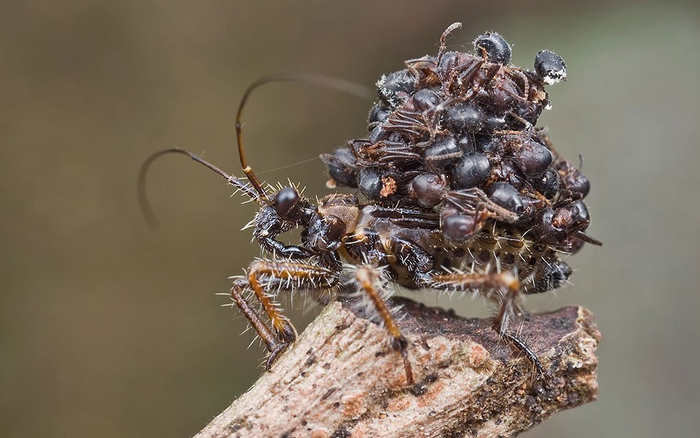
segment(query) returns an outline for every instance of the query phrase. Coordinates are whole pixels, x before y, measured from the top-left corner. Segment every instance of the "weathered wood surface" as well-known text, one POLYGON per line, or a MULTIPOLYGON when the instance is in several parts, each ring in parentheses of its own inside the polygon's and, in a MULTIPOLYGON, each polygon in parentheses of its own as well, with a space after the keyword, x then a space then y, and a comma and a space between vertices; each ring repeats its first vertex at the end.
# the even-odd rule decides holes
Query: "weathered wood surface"
POLYGON ((521 335, 539 357, 546 371, 545 375, 537 377, 533 365, 491 330, 489 320, 460 318, 447 311, 425 307, 408 300, 401 300, 405 315, 399 325, 411 344, 408 351, 417 383, 408 387, 400 355, 388 348, 387 336, 382 328, 358 316, 338 302, 332 303, 306 329, 292 348, 244 394, 200 432, 196 437, 440 437, 444 436, 509 437, 529 429, 555 413, 596 399, 597 391, 595 350, 600 339, 592 314, 583 307, 569 307, 550 313, 527 316, 521 335))

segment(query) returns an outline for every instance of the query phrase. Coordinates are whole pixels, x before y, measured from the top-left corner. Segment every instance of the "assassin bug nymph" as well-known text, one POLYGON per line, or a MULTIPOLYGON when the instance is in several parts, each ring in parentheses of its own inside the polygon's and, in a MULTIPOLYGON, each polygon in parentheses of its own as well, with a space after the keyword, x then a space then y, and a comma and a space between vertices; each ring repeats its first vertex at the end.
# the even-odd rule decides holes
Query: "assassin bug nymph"
MULTIPOLYGON (((415 381, 408 353, 409 344, 396 322, 389 299, 396 284, 405 288, 480 293, 499 306, 493 321, 493 329, 518 350, 543 374, 544 370, 536 354, 508 326, 513 317, 524 312, 519 304, 519 294, 541 293, 557 288, 567 280, 572 270, 559 256, 560 252, 573 253, 585 242, 598 242, 582 233, 589 221, 584 203, 557 184, 549 200, 522 177, 521 193, 535 193, 540 203, 530 216, 508 210, 508 203, 499 199, 519 200, 520 192, 504 182, 504 176, 491 172, 489 179, 480 179, 480 184, 489 184, 490 196, 478 186, 454 192, 462 204, 459 218, 467 222, 478 219, 478 228, 451 220, 449 198, 440 194, 446 181, 463 181, 463 175, 453 176, 440 167, 439 159, 426 164, 435 178, 419 176, 410 186, 422 199, 400 203, 365 194, 365 202, 353 194, 331 193, 313 204, 292 184, 279 190, 262 184, 246 161, 242 138, 241 113, 251 91, 268 82, 286 80, 319 82, 323 85, 353 92, 357 91, 345 82, 309 76, 279 75, 261 79, 250 86, 243 97, 236 118, 238 153, 247 183, 186 150, 170 149, 152 154, 142 166, 139 179, 140 200, 149 222, 154 219, 145 197, 145 176, 152 161, 168 153, 183 154, 214 171, 260 207, 251 223, 254 238, 269 256, 251 262, 244 276, 235 278, 229 295, 264 342, 269 353, 265 365, 269 371, 276 360, 298 337, 295 329, 276 301, 279 292, 303 291, 324 304, 338 297, 360 294, 389 334, 391 347, 402 356, 407 385, 415 381), (296 228, 302 229, 297 244, 285 244, 277 238, 296 228), (555 217, 532 233, 540 210, 555 217), (438 192, 434 200, 423 199, 431 191, 438 192)), ((522 73, 514 68, 508 80, 526 84, 529 98, 510 98, 524 110, 499 123, 492 136, 517 136, 520 127, 543 148, 551 149, 544 134, 540 135, 531 128, 547 99, 540 86, 554 74, 565 77, 565 68, 558 69, 557 59, 550 56, 536 64, 539 73, 522 73)), ((418 158, 426 146, 400 145, 395 156, 390 143, 370 138, 360 144, 379 145, 380 153, 399 158, 389 163, 360 154, 365 149, 335 155, 335 181, 351 187, 361 162, 374 166, 378 173, 393 171, 410 160, 411 172, 424 172, 418 158), (348 171, 348 181, 344 181, 346 162, 348 171)), ((444 39, 457 25, 450 26, 443 36, 438 60, 456 56, 454 71, 469 70, 469 78, 476 77, 481 85, 464 90, 467 76, 451 73, 445 93, 466 93, 470 96, 498 96, 504 88, 488 88, 494 75, 481 79, 475 74, 483 66, 501 68, 493 63, 458 64, 463 55, 445 52, 444 39)), ((475 40, 481 53, 500 63, 509 63, 510 48, 498 34, 487 34, 475 40)), ((408 138, 421 132, 436 132, 445 117, 437 113, 431 118, 406 118, 400 129, 408 138)), ((579 175, 563 157, 552 171, 565 189, 567 180, 579 175)), ((434 72, 440 63, 427 57, 408 64, 415 71, 434 72)), ((471 98, 454 99, 440 108, 447 116, 453 107, 471 98)), ((398 110, 384 126, 392 130, 398 129, 398 110)), ((517 145, 508 149, 524 150, 519 136, 517 145)), ((440 160, 452 155, 439 153, 440 160)), ((488 157, 500 159, 496 151, 488 157)), ((383 77, 384 91, 390 89, 383 77)))

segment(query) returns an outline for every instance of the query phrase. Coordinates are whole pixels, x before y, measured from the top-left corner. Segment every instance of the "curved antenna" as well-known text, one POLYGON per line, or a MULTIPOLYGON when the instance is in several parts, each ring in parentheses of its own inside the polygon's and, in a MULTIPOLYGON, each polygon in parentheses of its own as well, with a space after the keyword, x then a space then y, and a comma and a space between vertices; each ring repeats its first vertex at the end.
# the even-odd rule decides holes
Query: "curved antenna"
POLYGON ((325 87, 361 97, 370 99, 374 94, 372 89, 368 87, 339 79, 316 75, 287 73, 289 74, 276 74, 263 77, 257 80, 247 88, 240 103, 237 114, 235 123, 237 136, 237 143, 240 161, 244 173, 261 199, 265 204, 270 205, 271 201, 259 180, 247 162, 244 151, 244 146, 242 138, 242 125, 241 118, 243 109, 252 91, 267 83, 276 82, 293 82, 314 83, 325 87))
POLYGON ((140 169, 138 179, 138 197, 141 209, 152 231, 158 228, 158 222, 154 214, 147 196, 146 189, 146 177, 151 164, 157 159, 167 154, 176 153, 182 154, 213 171, 225 179, 232 185, 256 202, 261 206, 265 205, 261 200, 257 192, 245 183, 236 177, 229 174, 198 156, 188 151, 177 148, 172 148, 159 151, 151 155, 145 160, 140 169))

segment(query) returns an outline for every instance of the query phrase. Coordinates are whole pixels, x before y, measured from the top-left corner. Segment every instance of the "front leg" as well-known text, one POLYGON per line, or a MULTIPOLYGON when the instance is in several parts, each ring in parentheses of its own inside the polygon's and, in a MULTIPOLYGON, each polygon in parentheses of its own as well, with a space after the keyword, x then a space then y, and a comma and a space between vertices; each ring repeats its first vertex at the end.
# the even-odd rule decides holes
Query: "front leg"
POLYGON ((310 264, 282 261, 265 260, 258 260, 250 264, 245 277, 236 279, 231 290, 231 298, 251 324, 263 341, 269 353, 265 367, 269 371, 275 361, 297 337, 297 332, 290 320, 284 316, 278 303, 274 301, 273 293, 281 290, 294 291, 302 289, 309 290, 330 290, 336 282, 336 277, 332 271, 323 267, 310 264), (253 310, 243 295, 245 290, 251 290, 260 304, 269 321, 269 325, 262 320, 259 314, 253 310))
POLYGON ((272 237, 268 236, 259 236, 258 240, 261 246, 266 250, 281 258, 292 259, 308 259, 315 254, 307 248, 294 245, 286 245, 272 237))
POLYGON ((252 221, 245 227, 254 226, 253 236, 259 243, 262 248, 280 258, 300 260, 298 259, 307 259, 313 256, 313 252, 304 247, 293 245, 287 245, 277 240, 278 236, 297 227, 299 225, 291 221, 282 219, 277 211, 272 207, 268 206, 260 210, 253 221, 252 221))

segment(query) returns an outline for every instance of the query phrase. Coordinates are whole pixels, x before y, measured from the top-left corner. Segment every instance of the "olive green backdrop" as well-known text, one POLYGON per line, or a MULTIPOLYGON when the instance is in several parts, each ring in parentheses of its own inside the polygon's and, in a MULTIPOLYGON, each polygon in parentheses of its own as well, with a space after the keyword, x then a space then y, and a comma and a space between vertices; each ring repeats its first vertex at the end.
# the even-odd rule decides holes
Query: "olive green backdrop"
MULTIPOLYGON (((592 180, 590 233, 605 243, 603 248, 588 247, 568 261, 576 270, 571 287, 527 301, 529 310, 547 310, 576 302, 594 310, 605 338, 599 349, 600 401, 557 416, 524 436, 533 437, 643 437, 696 435, 700 421, 699 337, 700 207, 700 120, 700 10, 694 3, 584 2, 579 7, 554 1, 525 2, 332 2, 156 1, 2 1, 0 11, 0 437, 191 436, 255 381, 264 352, 243 331, 246 323, 217 296, 259 251, 242 228, 255 211, 218 178, 180 156, 167 157, 155 164, 148 188, 162 228, 150 234, 136 202, 136 175, 147 155, 165 147, 185 147, 238 174, 233 117, 244 88, 256 78, 275 72, 310 72, 339 77, 370 85, 383 73, 401 69, 402 60, 435 52, 441 31, 455 20, 465 24, 449 41, 452 48, 468 48, 473 37, 486 30, 498 30, 513 44, 515 64, 531 66, 538 49, 549 48, 565 57, 570 81, 550 88, 553 110, 541 117, 558 149, 573 160, 584 154, 584 172, 592 180)), ((307 85, 276 83, 254 94, 244 118, 251 165, 260 172, 310 159, 366 132, 366 114, 372 102, 307 85)), ((260 175, 269 181, 299 181, 311 196, 327 194, 322 162, 316 160, 260 175)), ((485 313, 481 301, 440 299, 426 292, 424 302, 452 307, 465 316, 485 313)), ((296 311, 291 314, 300 328, 315 314, 296 311)))

